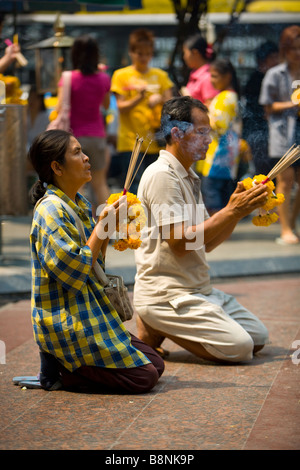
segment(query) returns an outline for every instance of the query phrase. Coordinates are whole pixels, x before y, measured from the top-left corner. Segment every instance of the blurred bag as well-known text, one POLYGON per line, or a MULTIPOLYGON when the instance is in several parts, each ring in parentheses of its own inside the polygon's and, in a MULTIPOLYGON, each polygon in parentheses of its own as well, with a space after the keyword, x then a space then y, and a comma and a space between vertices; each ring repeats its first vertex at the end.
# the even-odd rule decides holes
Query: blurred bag
POLYGON ((62 74, 63 83, 62 86, 63 87, 61 108, 56 119, 50 122, 46 130, 64 130, 70 133, 70 103, 71 81, 71 77, 72 71, 67 71, 62 74))
MULTIPOLYGON (((105 294, 123 322, 130 320, 133 316, 133 308, 128 295, 128 290, 124 283, 122 276, 106 274, 98 262, 96 262, 93 268, 94 272, 104 289, 105 294)), ((37 202, 38 205, 43 199, 55 199, 59 201, 75 220, 76 226, 83 240, 86 241, 86 238, 83 223, 73 209, 64 201, 59 197, 55 195, 46 195, 37 202)))
POLYGON ((123 279, 121 276, 105 274, 100 264, 96 262, 94 266, 94 271, 97 277, 101 283, 104 287, 104 291, 110 302, 117 312, 123 322, 129 320, 133 317, 133 308, 130 301, 128 294, 128 290, 124 283, 123 279))

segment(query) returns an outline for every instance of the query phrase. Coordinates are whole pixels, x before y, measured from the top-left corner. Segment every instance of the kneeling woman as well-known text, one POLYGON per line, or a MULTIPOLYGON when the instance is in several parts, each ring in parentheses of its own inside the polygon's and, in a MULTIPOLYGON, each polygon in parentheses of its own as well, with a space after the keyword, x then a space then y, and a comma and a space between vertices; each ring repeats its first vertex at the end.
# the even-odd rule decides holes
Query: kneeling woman
POLYGON ((53 130, 44 132, 37 137, 30 148, 28 156, 40 179, 31 189, 31 200, 34 205, 44 196, 55 195, 59 198, 46 198, 40 201, 35 210, 30 236, 32 264, 32 319, 35 339, 40 349, 41 363, 40 382, 43 388, 49 390, 79 386, 96 385, 98 390, 132 393, 143 393, 153 389, 164 369, 164 363, 154 350, 129 333, 106 296, 103 289, 93 271, 93 266, 97 260, 103 267, 106 248, 111 235, 107 222, 110 210, 117 214, 122 203, 122 198, 114 203, 114 207, 108 206, 102 211, 96 224, 93 219, 90 204, 78 191, 85 183, 91 180, 89 158, 84 154, 78 141, 70 134, 64 131, 53 130), (82 240, 73 218, 60 200, 65 202, 80 218, 84 226, 87 241, 82 240), (98 233, 107 234, 99 238, 98 233))

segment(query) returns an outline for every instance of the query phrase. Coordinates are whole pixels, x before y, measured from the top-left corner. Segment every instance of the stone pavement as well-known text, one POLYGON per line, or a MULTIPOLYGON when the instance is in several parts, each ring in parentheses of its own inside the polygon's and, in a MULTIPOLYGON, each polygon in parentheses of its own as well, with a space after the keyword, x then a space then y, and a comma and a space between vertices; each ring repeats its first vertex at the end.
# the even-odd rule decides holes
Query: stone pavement
MULTIPOLYGON (((0 366, 0 385, 1 415, 0 450, 102 450, 106 456, 123 451, 131 452, 145 450, 154 452, 158 450, 178 454, 178 450, 191 453, 202 450, 300 450, 300 396, 299 388, 300 370, 300 331, 299 316, 300 294, 300 247, 282 247, 273 242, 278 234, 278 225, 262 229, 255 228, 249 220, 241 223, 232 237, 209 256, 214 286, 234 295, 263 321, 269 330, 271 343, 256 355, 252 362, 235 365, 218 365, 199 359, 166 340, 162 345, 171 352, 163 375, 151 393, 136 396, 111 394, 73 393, 64 391, 48 392, 41 390, 24 390, 12 384, 12 377, 19 375, 35 375, 39 369, 38 351, 32 337, 27 281, 30 280, 27 236, 29 231, 28 218, 7 220, 3 227, 2 260, 0 264, 0 298, 2 302, 0 309, 0 347, 5 345, 0 366)), ((127 275, 127 284, 132 284, 134 269, 131 252, 116 253, 109 247, 109 268, 127 275)), ((127 325, 129 331, 136 334, 135 317, 127 325)))

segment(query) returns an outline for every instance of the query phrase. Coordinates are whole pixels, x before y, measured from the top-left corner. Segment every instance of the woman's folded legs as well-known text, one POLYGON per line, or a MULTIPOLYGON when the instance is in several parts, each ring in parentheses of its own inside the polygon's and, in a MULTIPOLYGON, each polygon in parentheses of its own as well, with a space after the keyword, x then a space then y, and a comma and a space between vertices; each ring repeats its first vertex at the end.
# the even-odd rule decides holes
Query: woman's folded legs
POLYGON ((106 368, 94 366, 82 366, 72 373, 62 366, 55 357, 45 353, 40 353, 43 358, 41 373, 43 380, 41 383, 43 387, 49 390, 49 386, 56 377, 58 372, 62 385, 62 387, 68 389, 84 387, 91 387, 99 391, 129 393, 145 393, 151 390, 157 383, 164 370, 164 362, 160 356, 149 346, 144 343, 139 339, 132 335, 131 344, 144 353, 151 362, 143 366, 131 368, 106 368), (46 361, 49 360, 49 368, 47 373, 46 361))

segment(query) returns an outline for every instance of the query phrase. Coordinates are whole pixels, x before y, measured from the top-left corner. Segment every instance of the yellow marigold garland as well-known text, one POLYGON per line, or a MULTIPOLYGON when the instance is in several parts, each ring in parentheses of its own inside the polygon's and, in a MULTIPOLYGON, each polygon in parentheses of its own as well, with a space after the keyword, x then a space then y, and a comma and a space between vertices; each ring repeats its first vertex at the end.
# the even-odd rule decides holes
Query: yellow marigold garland
MULTIPOLYGON (((132 249, 136 249, 140 247, 141 243, 140 237, 140 233, 146 222, 146 218, 144 210, 139 199, 132 193, 128 192, 126 193, 127 199, 127 220, 123 221, 120 221, 117 234, 118 236, 117 240, 113 244, 114 248, 119 251, 123 251, 128 248, 132 249)), ((107 201, 107 205, 111 205, 123 195, 122 191, 121 193, 117 193, 111 194, 107 201)))
MULTIPOLYGON (((275 194, 275 187, 274 182, 270 180, 265 183, 268 193, 268 197, 266 203, 261 207, 260 212, 258 216, 253 217, 252 221, 254 225, 259 226, 268 226, 274 223, 278 220, 278 215, 274 212, 268 212, 284 202, 285 198, 283 194, 279 193, 275 194)), ((253 185, 256 182, 260 183, 266 180, 268 178, 264 175, 260 174, 261 175, 256 175, 252 178, 247 178, 243 180, 243 182, 245 189, 250 189, 253 185)))
POLYGON ((5 85, 6 91, 6 104, 17 104, 26 105, 28 101, 21 99, 21 97, 22 93, 20 80, 17 77, 8 75, 7 76, 0 74, 0 81, 3 81, 5 85))
POLYGON ((278 216, 274 211, 273 213, 265 214, 259 214, 258 216, 254 216, 252 220, 253 224, 257 226, 268 226, 277 221, 278 220, 278 216))

